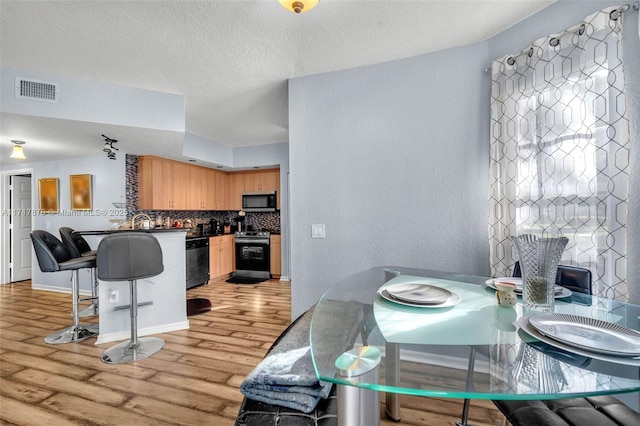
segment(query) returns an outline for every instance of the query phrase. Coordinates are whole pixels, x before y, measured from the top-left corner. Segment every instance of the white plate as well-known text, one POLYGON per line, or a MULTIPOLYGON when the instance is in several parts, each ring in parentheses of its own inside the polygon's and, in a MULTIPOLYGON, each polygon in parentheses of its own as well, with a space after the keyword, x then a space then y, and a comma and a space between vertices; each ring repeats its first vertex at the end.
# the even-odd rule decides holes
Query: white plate
POLYGON ((391 285, 386 288, 387 293, 392 297, 397 300, 410 303, 425 305, 441 304, 447 301, 452 295, 450 291, 443 288, 428 284, 422 283, 401 283, 391 285))
POLYGON ((591 358, 614 363, 636 366, 640 366, 640 360, 635 357, 631 357, 608 355, 602 354, 568 345, 544 335, 538 332, 529 322, 529 317, 525 316, 518 319, 517 324, 519 328, 534 338, 557 348, 573 353, 591 358))
POLYGON ((608 322, 592 318, 566 314, 549 313, 530 316, 529 323, 540 333, 551 338, 562 342, 568 345, 604 354, 627 356, 640 356, 640 333, 629 328, 608 322))
MULTIPOLYGON (((499 281, 508 282, 516 284, 516 288, 514 291, 518 296, 522 296, 522 279, 517 277, 500 277, 498 278, 492 278, 485 281, 485 285, 495 290, 498 290, 495 286, 495 281, 499 281)), ((555 292, 554 298, 558 299, 568 297, 572 295, 572 291, 564 287, 560 286, 556 286, 554 290, 555 292)))
POLYGON ((444 308, 453 306, 460 303, 461 299, 458 295, 452 292, 450 297, 444 302, 440 304, 422 304, 407 302, 393 298, 387 291, 387 288, 382 288, 378 290, 378 294, 384 299, 390 302, 406 306, 424 308, 444 308))

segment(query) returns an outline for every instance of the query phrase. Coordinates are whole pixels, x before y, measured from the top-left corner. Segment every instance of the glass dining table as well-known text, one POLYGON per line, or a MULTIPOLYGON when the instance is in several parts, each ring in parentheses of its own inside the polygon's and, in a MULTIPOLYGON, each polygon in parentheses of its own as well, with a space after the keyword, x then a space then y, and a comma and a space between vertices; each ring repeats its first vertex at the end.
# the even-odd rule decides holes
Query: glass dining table
MULTIPOLYGON (((332 286, 319 300, 313 312, 310 331, 311 355, 318 379, 346 387, 385 392, 387 415, 396 420, 400 418, 398 394, 468 399, 521 400, 554 399, 634 392, 640 390, 640 357, 613 355, 604 350, 596 352, 574 345, 568 346, 545 337, 528 328, 520 297, 514 307, 502 307, 497 304, 495 290, 487 285, 488 277, 400 267, 377 267, 351 276, 332 286), (380 355, 380 377, 354 380, 338 373, 336 362, 346 351, 374 346, 380 355), (402 283, 423 283, 445 289, 457 297, 436 307, 397 302, 385 291, 389 286, 402 283), (354 342, 337 342, 336 323, 336 307, 353 312, 360 311, 358 324, 343 324, 344 328, 356 326, 359 332, 354 342)), ((555 301, 555 313, 579 316, 640 330, 640 306, 577 293, 564 294, 555 301)))

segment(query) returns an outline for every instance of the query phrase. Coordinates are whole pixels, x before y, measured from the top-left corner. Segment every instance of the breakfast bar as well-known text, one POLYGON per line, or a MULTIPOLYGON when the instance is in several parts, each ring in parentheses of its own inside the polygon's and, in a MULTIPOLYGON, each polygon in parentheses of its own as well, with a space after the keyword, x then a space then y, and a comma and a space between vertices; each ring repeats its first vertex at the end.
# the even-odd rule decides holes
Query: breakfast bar
MULTIPOLYGON (((109 230, 75 231, 86 239, 92 247, 98 247, 100 240, 108 234, 127 232, 145 232, 153 234, 161 245, 164 268, 164 272, 156 276, 138 280, 138 335, 142 336, 190 328, 186 313, 186 304, 185 241, 186 229, 173 228, 171 229, 131 230, 109 230)), ((128 281, 101 281, 99 285, 99 333, 96 344, 128 339, 130 334, 129 293, 128 281)))

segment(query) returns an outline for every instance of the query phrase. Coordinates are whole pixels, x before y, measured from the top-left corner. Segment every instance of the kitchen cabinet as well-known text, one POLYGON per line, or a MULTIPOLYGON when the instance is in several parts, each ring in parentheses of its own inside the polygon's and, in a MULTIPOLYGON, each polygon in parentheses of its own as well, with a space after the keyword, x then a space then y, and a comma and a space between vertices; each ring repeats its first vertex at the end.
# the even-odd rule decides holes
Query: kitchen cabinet
POLYGON ((228 173, 212 170, 212 171, 215 176, 215 186, 214 184, 215 191, 213 191, 214 205, 214 210, 231 210, 229 202, 229 194, 230 178, 228 173))
POLYGON ((233 235, 220 236, 210 237, 209 241, 210 271, 210 277, 213 278, 229 274, 235 270, 235 244, 233 235))
POLYGON ((270 169, 268 170, 264 170, 253 172, 249 172, 245 174, 245 185, 244 183, 245 192, 264 192, 277 191, 279 188, 279 170, 275 169, 270 169))
POLYGON ((278 191, 277 208, 280 209, 280 174, 279 169, 273 169, 227 173, 217 170, 153 156, 139 156, 138 161, 138 210, 204 210, 209 211, 242 210, 242 194, 246 192, 265 192, 278 191))
POLYGON ((205 175, 200 168, 194 167, 188 167, 188 171, 189 181, 187 187, 183 188, 187 195, 187 210, 201 210, 205 208, 206 201, 205 200, 205 194, 203 188, 205 175))
POLYGON ((280 208, 280 174, 279 169, 269 169, 267 170, 240 172, 235 172, 230 174, 229 179, 230 183, 229 188, 229 205, 231 210, 240 210, 242 207, 242 194, 246 192, 266 192, 277 191, 277 207, 280 208))
POLYGON ((240 172, 238 172, 229 174, 229 206, 230 210, 241 210, 242 206, 242 193, 244 192, 245 178, 245 174, 240 172))
POLYGON ((188 171, 189 166, 183 163, 152 156, 141 156, 138 160, 138 209, 143 210, 183 210, 187 209, 187 197, 185 189, 188 185, 189 180, 188 171))
POLYGON ((272 276, 281 277, 281 235, 270 235, 270 272, 272 276))

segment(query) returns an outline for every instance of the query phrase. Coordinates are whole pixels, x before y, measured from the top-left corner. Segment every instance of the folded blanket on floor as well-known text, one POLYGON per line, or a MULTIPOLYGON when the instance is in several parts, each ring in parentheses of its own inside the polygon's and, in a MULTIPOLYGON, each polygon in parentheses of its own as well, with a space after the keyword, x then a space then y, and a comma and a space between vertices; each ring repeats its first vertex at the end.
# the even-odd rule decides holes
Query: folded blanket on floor
MULTIPOLYGON (((248 398, 275 405, 279 405, 308 413, 314 409, 321 398, 327 398, 331 390, 332 384, 327 382, 322 382, 317 378, 311 357, 311 353, 309 345, 309 329, 313 310, 309 310, 300 317, 241 384, 240 390, 248 398)), ((360 328, 359 324, 363 317, 362 309, 353 309, 351 305, 345 304, 345 310, 337 313, 332 317, 332 321, 336 321, 336 327, 328 329, 336 330, 334 334, 344 334, 344 339, 337 338, 336 341, 341 342, 340 347, 331 348, 331 352, 339 354, 351 345, 360 328), (352 327, 337 326, 341 324, 352 324, 352 327)))
POLYGON ((309 345, 301 348, 291 350, 287 352, 268 355, 247 377, 241 386, 242 393, 249 398, 272 404, 280 405, 308 413, 313 410, 321 398, 325 398, 329 395, 331 388, 331 383, 319 381, 314 371, 311 359, 309 345))

